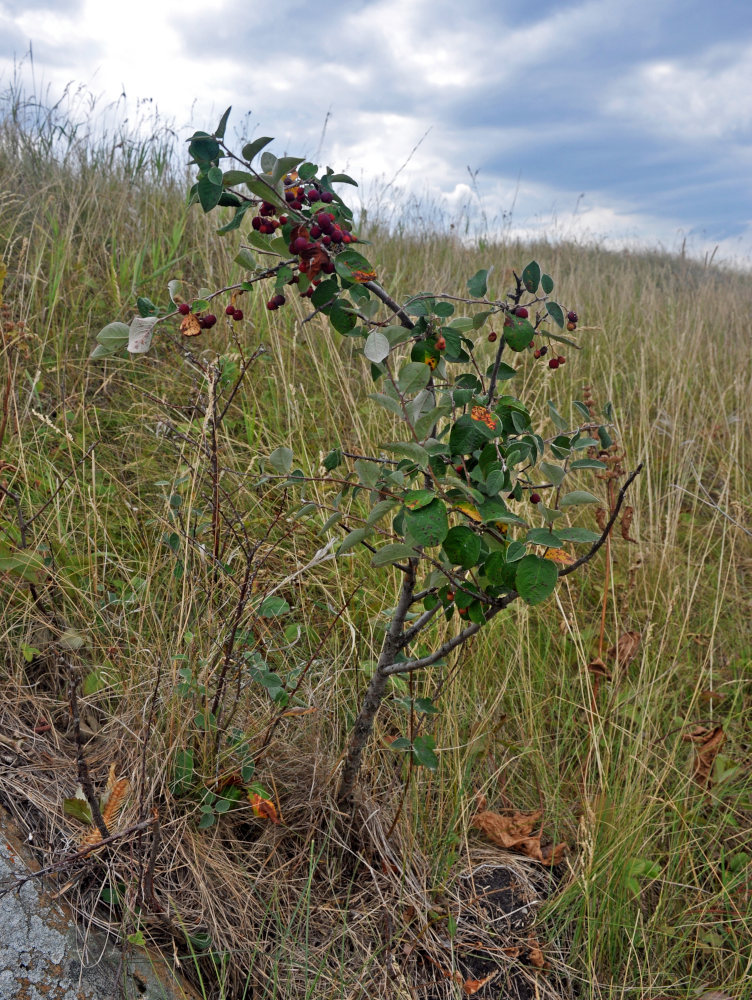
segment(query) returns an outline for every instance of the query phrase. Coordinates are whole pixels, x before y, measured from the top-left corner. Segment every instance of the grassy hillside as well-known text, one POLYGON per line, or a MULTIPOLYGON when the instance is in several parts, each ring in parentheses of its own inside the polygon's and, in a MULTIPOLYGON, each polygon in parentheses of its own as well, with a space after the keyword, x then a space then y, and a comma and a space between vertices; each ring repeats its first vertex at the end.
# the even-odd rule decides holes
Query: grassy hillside
MULTIPOLYGON (((415 679, 413 695, 440 693, 440 715, 425 721, 439 747, 440 770, 409 769, 388 746, 408 725, 396 685, 369 752, 363 792, 372 818, 357 857, 333 806, 333 775, 397 583, 358 555, 297 573, 322 545, 321 521, 255 481, 263 455, 285 443, 312 477, 334 443, 361 455, 387 430, 390 417, 369 403, 370 377, 351 346, 298 302, 272 315, 249 293, 235 341, 223 318, 195 350, 223 356, 224 373, 263 343, 266 348, 229 404, 219 443, 226 565, 240 574, 243 535, 258 545, 253 587, 260 595, 279 585, 292 610, 287 618, 243 621, 248 648, 261 644, 280 675, 299 685, 294 705, 311 711, 282 715, 261 685, 235 670, 223 704, 228 737, 219 751, 197 721, 222 669, 222 641, 237 602, 239 576, 219 580, 207 553, 212 477, 206 450, 206 383, 166 337, 147 357, 88 361, 97 331, 111 319, 130 320, 139 294, 164 303, 168 279, 215 288, 237 277, 214 221, 185 206, 186 180, 164 132, 145 143, 121 135, 92 142, 50 116, 25 127, 18 102, 0 125, 0 256, 7 266, 2 311, 0 555, 32 553, 23 571, 2 576, 0 796, 59 853, 74 848, 83 827, 62 809, 78 774, 69 682, 80 678, 80 726, 93 782, 103 788, 111 762, 134 787, 117 829, 160 812, 161 838, 141 831, 60 879, 85 918, 158 942, 181 956, 207 996, 343 997, 464 995, 448 972, 458 877, 491 854, 471 822, 481 794, 495 811, 543 809, 544 840, 569 847, 553 874, 524 859, 516 862, 523 876, 546 891, 533 933, 548 966, 536 971, 532 944, 517 957, 541 996, 695 997, 712 986, 736 998, 752 996, 752 788, 750 771, 752 516, 750 282, 747 276, 660 254, 616 253, 566 244, 464 246, 448 232, 365 226, 381 281, 396 298, 422 287, 462 295, 466 276, 490 264, 502 274, 537 258, 581 316, 581 350, 556 374, 526 362, 519 389, 544 421, 549 399, 562 406, 589 385, 599 406, 612 400, 626 468, 645 462, 631 493, 633 542, 619 538, 538 609, 515 605, 445 668, 415 679), (250 761, 284 821, 277 826, 245 806, 198 830, 203 795, 250 761), (707 781, 697 781, 698 746, 720 726, 725 739, 707 781), (432 957, 434 986, 420 987, 404 978, 422 941, 432 957), (634 659, 619 667, 606 651, 631 630, 642 637, 634 659), (586 665, 601 650, 612 677, 597 684, 586 665)), ((306 498, 326 509, 332 488, 312 482, 306 498)))

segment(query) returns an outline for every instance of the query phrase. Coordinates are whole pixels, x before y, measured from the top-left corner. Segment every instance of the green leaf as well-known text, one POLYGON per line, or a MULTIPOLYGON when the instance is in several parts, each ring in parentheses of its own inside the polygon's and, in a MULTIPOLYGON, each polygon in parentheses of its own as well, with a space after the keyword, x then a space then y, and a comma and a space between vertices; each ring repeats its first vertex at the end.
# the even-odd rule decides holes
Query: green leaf
POLYGON ((572 470, 587 469, 603 469, 607 468, 605 463, 596 459, 585 458, 576 460, 571 463, 570 467, 572 470))
POLYGON ((420 490, 411 490, 407 492, 403 498, 403 502, 406 508, 410 511, 415 511, 430 504, 436 497, 435 493, 431 490, 424 489, 420 490))
POLYGON ((335 183, 344 183, 353 186, 358 186, 357 182, 348 175, 344 173, 333 173, 328 175, 326 179, 330 184, 335 183))
POLYGON ((414 739, 412 749, 418 764, 434 771, 438 770, 439 761, 437 756, 434 751, 435 745, 435 740, 433 736, 428 734, 418 736, 414 739))
POLYGON ((369 513, 366 523, 369 525, 374 525, 398 505, 397 501, 393 499, 386 499, 375 504, 369 513))
POLYGON ((234 262, 244 269, 251 270, 256 267, 256 259, 247 248, 243 247, 234 258, 234 262))
POLYGON ((48 571, 44 565, 43 559, 35 553, 28 550, 13 550, 5 543, 0 543, 0 574, 5 573, 15 577, 19 577, 29 583, 34 584, 42 584, 48 576, 48 571))
POLYGON ((220 155, 220 147, 216 139, 204 133, 195 133, 191 139, 188 148, 189 154, 201 168, 208 168, 212 162, 218 159, 220 155))
POLYGON ((527 543, 536 544, 552 548, 560 548, 563 542, 562 537, 557 533, 550 531, 546 528, 535 528, 528 531, 526 538, 527 543))
POLYGON ((515 588, 521 597, 530 605, 536 605, 545 600, 555 589, 558 579, 558 570, 556 564, 552 561, 535 555, 529 554, 520 560, 515 575, 515 588))
POLYGON ((604 450, 609 448, 613 444, 613 440, 605 426, 600 426, 598 429, 598 434, 601 446, 604 450))
POLYGON ((360 483, 369 488, 374 487, 378 481, 380 476, 380 472, 378 464, 364 459, 357 459, 354 464, 354 468, 360 483))
POLYGON ((78 796, 64 799, 63 806, 64 814, 71 816, 76 819, 89 825, 93 823, 90 806, 85 799, 78 796))
POLYGON ((418 362, 408 362, 401 369, 399 374, 398 383, 399 390, 403 395, 407 395, 415 393, 426 387, 431 377, 431 370, 428 365, 418 362))
POLYGON ((477 298, 481 298, 485 296, 487 291, 487 279, 491 269, 481 269, 474 274, 467 282, 468 291, 471 296, 477 298))
POLYGON ((444 552, 453 565, 459 565, 466 569, 474 567, 478 561, 481 549, 481 538, 468 527, 463 525, 459 525, 450 529, 443 543, 444 552))
POLYGON ((548 405, 549 414, 558 432, 567 429, 567 423, 557 409, 553 402, 549 400, 547 405, 548 405))
POLYGON ((289 473, 292 467, 293 459, 293 451, 289 448, 282 446, 275 449, 267 458, 267 464, 269 465, 281 475, 285 475, 289 473))
POLYGON ((600 504, 602 501, 587 491, 578 490, 566 494, 560 499, 559 507, 565 507, 583 504, 600 504))
POLYGON ((415 710, 428 715, 435 715, 439 714, 439 709, 434 704, 431 698, 427 697, 420 697, 415 699, 414 704, 415 710))
POLYGON ((383 444, 384 449, 403 456, 416 463, 421 469, 425 470, 428 466, 428 460, 429 456, 424 447, 414 442, 396 442, 383 444))
POLYGON ((349 532, 344 538, 337 551, 337 555, 342 555, 356 547, 358 545, 372 533, 370 527, 360 527, 349 532))
POLYGON ((546 309, 549 315, 560 328, 564 328, 565 322, 564 313, 561 307, 557 302, 552 301, 546 303, 546 309))
POLYGON ((290 611, 290 607, 287 601, 281 597, 271 596, 265 599, 258 608, 257 613, 259 617, 277 617, 290 611))
POLYGON ((214 135, 217 139, 222 140, 225 134, 227 122, 231 111, 231 107, 228 107, 222 116, 216 130, 215 129, 214 135))
POLYGON ((535 330, 531 323, 526 319, 514 316, 510 316, 511 326, 504 325, 503 333, 506 344, 514 351, 519 352, 526 349, 535 336, 535 330))
POLYGON ((463 414, 451 428, 449 439, 449 447, 451 454, 456 456, 470 454, 484 444, 493 434, 487 432, 486 426, 478 421, 474 421, 469 414, 463 414))
POLYGON ((322 464, 327 471, 331 471, 339 466, 343 460, 343 455, 341 449, 337 448, 330 451, 325 457, 322 464))
POLYGON ((566 542, 581 543, 593 543, 601 537, 600 534, 581 527, 566 527, 557 529, 557 533, 562 540, 566 542))
POLYGON ((449 530, 446 505, 436 497, 430 504, 405 512, 404 523, 406 533, 418 544, 429 547, 437 545, 444 541, 449 530))
POLYGON ((274 140, 272 137, 268 137, 262 136, 244 145, 242 149, 242 155, 245 160, 249 162, 263 149, 274 140))
POLYGON ((539 465, 539 469, 543 476, 555 486, 559 486, 563 481, 566 475, 565 469, 557 465, 542 460, 539 465))
POLYGON ((438 301, 434 307, 434 312, 438 317, 447 318, 454 314, 455 308, 451 302, 443 301, 438 301))
POLYGON ((537 290, 539 286, 541 278, 541 271, 540 267, 536 261, 533 261, 524 268, 522 275, 522 282, 528 292, 534 294, 537 290))
POLYGON ((223 191, 221 180, 218 184, 211 180, 208 174, 199 178, 197 188, 199 201, 204 212, 207 213, 214 209, 218 203, 223 191))
POLYGON ((393 413, 402 417, 404 416, 401 404, 398 400, 384 394, 378 393, 370 394, 368 398, 372 399, 379 405, 393 413))
POLYGON ((188 793, 191 789, 193 785, 194 773, 194 758, 193 751, 190 749, 180 749, 176 754, 173 762, 172 773, 172 779, 170 783, 170 790, 174 796, 179 797, 188 793))
POLYGON ((128 325, 121 322, 113 322, 106 325, 98 334, 96 339, 99 345, 91 355, 92 358, 104 357, 117 352, 127 345, 130 333, 128 325))
POLYGON ((515 563, 522 559, 526 554, 526 547, 524 543, 514 540, 508 546, 506 552, 506 561, 509 563, 515 563))
POLYGON ((277 159, 272 172, 272 183, 276 185, 288 173, 300 164, 304 162, 305 157, 284 156, 277 159))
POLYGON ((378 330, 373 330, 368 337, 363 348, 364 354, 372 363, 379 363, 388 357, 390 350, 390 343, 386 336, 378 330))
POLYGON ((541 286, 543 291, 546 295, 550 294, 553 290, 554 286, 554 282, 550 275, 544 273, 541 277, 541 286))
POLYGON ((413 547, 400 543, 385 545, 376 552, 371 561, 372 566, 377 567, 389 564, 407 558, 415 558, 417 554, 413 547))

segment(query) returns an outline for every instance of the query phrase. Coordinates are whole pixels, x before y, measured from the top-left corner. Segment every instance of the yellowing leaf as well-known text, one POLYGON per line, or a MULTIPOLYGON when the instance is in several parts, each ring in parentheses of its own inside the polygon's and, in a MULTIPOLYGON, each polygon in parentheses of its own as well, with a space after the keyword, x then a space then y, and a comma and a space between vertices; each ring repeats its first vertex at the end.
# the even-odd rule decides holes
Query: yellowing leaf
POLYGON ((466 501, 454 504, 456 509, 458 509, 472 520, 479 523, 482 521, 482 517, 476 506, 466 501))
POLYGON ((570 566, 575 562, 575 558, 564 549, 558 548, 548 548, 544 554, 544 558, 551 560, 561 566, 570 566))

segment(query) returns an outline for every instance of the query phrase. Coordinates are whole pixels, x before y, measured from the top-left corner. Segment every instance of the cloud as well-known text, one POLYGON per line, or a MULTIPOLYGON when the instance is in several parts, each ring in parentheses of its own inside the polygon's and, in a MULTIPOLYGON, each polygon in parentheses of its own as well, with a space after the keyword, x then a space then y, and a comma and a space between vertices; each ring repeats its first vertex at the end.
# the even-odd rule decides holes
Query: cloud
POLYGON ((706 143, 710 140, 723 140, 729 142, 748 142, 752 137, 752 44, 732 45, 712 45, 708 50, 690 59, 654 60, 630 69, 611 85, 604 103, 604 113, 617 116, 656 135, 684 143, 706 143))

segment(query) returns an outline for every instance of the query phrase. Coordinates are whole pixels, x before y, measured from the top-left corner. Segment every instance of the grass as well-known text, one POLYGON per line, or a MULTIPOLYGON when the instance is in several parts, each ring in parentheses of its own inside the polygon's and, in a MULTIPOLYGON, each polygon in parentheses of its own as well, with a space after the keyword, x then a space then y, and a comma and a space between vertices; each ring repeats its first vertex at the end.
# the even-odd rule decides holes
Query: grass
MULTIPOLYGON (((442 763, 438 774, 415 770, 391 835, 406 771, 388 745, 407 725, 395 696, 379 717, 362 793, 363 831, 358 853, 338 822, 332 777, 394 590, 361 556, 330 562, 292 579, 321 545, 320 515, 291 522, 275 494, 253 485, 262 455, 288 443, 302 468, 315 471, 333 443, 364 453, 387 432, 389 417, 369 404, 370 380, 351 346, 296 304, 272 316, 250 295, 239 344, 221 324, 200 346, 228 357, 266 345, 229 410, 220 442, 225 503, 260 547, 254 585, 260 595, 285 580, 292 632, 257 618, 255 635, 282 676, 307 665, 298 702, 314 712, 281 719, 253 777, 272 793, 284 823, 276 826, 239 807, 200 831, 201 794, 260 748, 276 710, 260 685, 232 680, 225 709, 240 734, 217 747, 196 722, 217 679, 217 653, 237 599, 237 583, 216 577, 200 545, 210 544, 208 472, 201 450, 206 385, 166 340, 145 358, 88 362, 95 334, 106 322, 131 316, 137 294, 165 301, 168 278, 207 288, 233 279, 226 246, 198 211, 185 208, 186 179, 166 130, 145 141, 123 131, 91 137, 64 104, 52 109, 6 94, 0 138, 0 254, 9 268, 4 290, 2 380, 8 412, 2 451, 0 523, 5 543, 21 545, 20 509, 28 548, 46 559, 50 577, 32 587, 17 575, 4 576, 0 726, 15 754, 0 780, 3 801, 46 833, 53 855, 74 846, 82 828, 62 810, 77 781, 68 692, 71 671, 82 679, 81 722, 92 779, 101 786, 112 760, 135 787, 122 824, 157 806, 163 831, 153 861, 157 912, 137 896, 152 839, 78 867, 70 894, 87 918, 175 949, 206 997, 463 995, 420 952, 448 962, 460 875, 493 855, 470 824, 479 792, 497 809, 544 810, 545 837, 569 844, 568 858, 546 889, 534 931, 551 966, 544 975, 519 966, 541 996, 695 997, 711 986, 737 998, 752 996, 752 786, 750 782, 752 379, 748 338, 752 293, 747 275, 656 253, 610 253, 596 247, 559 244, 467 246, 436 225, 399 232, 368 222, 381 281, 397 297, 421 287, 461 294, 465 277, 491 262, 499 274, 538 258, 583 319, 582 351, 553 376, 526 364, 518 391, 543 419, 549 398, 563 406, 589 384, 600 404, 612 399, 628 467, 646 463, 632 494, 634 544, 616 539, 610 553, 605 647, 631 628, 643 634, 637 657, 595 696, 587 664, 597 650, 606 563, 604 553, 539 609, 514 606, 467 649, 449 673, 416 678, 416 695, 442 684, 441 714, 431 723, 442 763), (726 734, 708 793, 692 780, 693 748, 683 737, 697 724, 726 734), (180 752, 194 752, 184 794, 175 793, 180 752), (409 991, 430 978, 434 990, 409 991)), ((511 858, 520 879, 537 892, 540 866, 511 858)), ((323 507, 332 502, 327 486, 312 483, 308 495, 323 507)))

